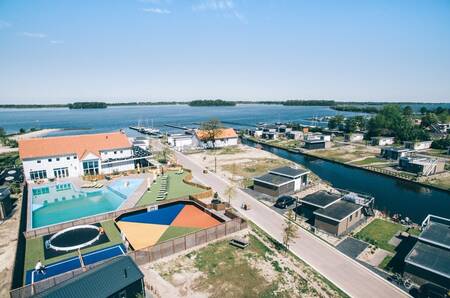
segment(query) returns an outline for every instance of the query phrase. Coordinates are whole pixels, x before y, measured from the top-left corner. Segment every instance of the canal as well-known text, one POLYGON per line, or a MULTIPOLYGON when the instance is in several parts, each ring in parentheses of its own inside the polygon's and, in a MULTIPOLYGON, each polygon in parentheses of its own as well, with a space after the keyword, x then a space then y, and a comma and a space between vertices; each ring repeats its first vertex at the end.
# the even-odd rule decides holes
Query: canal
MULTIPOLYGON (((263 149, 276 155, 302 165, 309 169, 322 179, 329 182, 335 187, 357 192, 369 194, 375 197, 375 205, 376 209, 387 212, 390 214, 399 213, 408 217, 415 222, 421 223, 428 214, 432 214, 445 217, 450 217, 450 195, 448 192, 432 188, 426 187, 410 182, 352 167, 303 155, 299 153, 293 153, 286 150, 273 147, 261 144, 263 149)), ((242 140, 243 144, 255 147, 257 144, 249 140, 242 140)))

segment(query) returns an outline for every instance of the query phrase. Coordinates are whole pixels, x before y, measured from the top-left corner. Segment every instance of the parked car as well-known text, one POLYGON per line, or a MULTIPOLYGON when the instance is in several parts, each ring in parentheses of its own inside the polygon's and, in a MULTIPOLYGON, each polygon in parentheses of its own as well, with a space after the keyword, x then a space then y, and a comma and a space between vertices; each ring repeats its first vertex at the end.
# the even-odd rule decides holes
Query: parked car
POLYGON ((282 196, 278 198, 274 206, 278 208, 284 209, 290 206, 295 203, 296 199, 294 197, 290 196, 282 196))

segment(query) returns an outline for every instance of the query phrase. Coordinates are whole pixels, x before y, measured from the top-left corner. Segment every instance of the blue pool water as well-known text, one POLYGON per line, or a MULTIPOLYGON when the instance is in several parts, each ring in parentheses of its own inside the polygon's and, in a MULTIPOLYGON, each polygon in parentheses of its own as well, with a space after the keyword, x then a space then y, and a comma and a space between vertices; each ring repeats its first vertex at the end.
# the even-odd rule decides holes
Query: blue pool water
POLYGON ((117 191, 122 194, 123 194, 128 197, 130 195, 136 191, 136 190, 143 181, 143 179, 120 179, 122 180, 117 180, 111 183, 108 187, 110 190, 117 191))
POLYGON ((143 181, 143 179, 120 179, 113 182, 109 187, 90 191, 77 189, 70 183, 61 183, 53 185, 33 187, 31 196, 32 202, 32 229, 91 216, 116 210, 138 187, 143 181))

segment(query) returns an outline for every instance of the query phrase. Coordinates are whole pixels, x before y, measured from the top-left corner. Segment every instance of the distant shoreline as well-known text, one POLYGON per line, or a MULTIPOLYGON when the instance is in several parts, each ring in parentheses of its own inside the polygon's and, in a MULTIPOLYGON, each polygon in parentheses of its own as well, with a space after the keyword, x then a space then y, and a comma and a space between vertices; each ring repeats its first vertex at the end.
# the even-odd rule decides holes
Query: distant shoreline
MULTIPOLYGON (((371 106, 375 106, 387 104, 414 105, 448 105, 448 103, 442 102, 438 103, 432 102, 433 103, 415 102, 388 102, 384 101, 376 102, 372 102, 338 101, 304 100, 294 101, 287 100, 285 101, 227 101, 234 104, 229 106, 241 105, 246 104, 250 105, 254 104, 273 105, 296 106, 322 106, 333 107, 353 105, 354 106, 363 106, 367 105, 371 106)), ((112 103, 105 103, 106 107, 127 106, 148 106, 171 105, 186 105, 191 106, 191 101, 175 101, 163 102, 159 101, 157 102, 134 102, 112 103)), ((51 108, 65 108, 70 109, 71 103, 65 104, 0 104, 0 109, 28 109, 51 108)), ((202 107, 215 106, 214 103, 210 105, 202 105, 202 107)))

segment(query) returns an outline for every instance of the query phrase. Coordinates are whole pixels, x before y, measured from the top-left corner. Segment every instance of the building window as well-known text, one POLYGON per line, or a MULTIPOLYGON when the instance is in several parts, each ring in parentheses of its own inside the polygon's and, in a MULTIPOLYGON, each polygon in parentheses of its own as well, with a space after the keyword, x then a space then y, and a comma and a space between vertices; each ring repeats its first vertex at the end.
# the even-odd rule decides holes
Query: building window
POLYGON ((351 222, 353 215, 350 215, 349 221, 350 220, 351 222))
POLYGON ((83 163, 83 167, 84 175, 98 175, 99 173, 99 165, 98 160, 93 160, 95 161, 84 161, 83 163))
POLYGON ((41 170, 37 171, 32 171, 30 172, 30 176, 31 180, 44 179, 48 178, 47 177, 47 173, 46 170, 41 170))
POLYGON ((52 162, 52 161, 51 157, 49 160, 48 158, 48 162, 52 162))
POLYGON ((123 150, 120 150, 120 153, 123 153, 123 150))
POLYGON ((69 155, 68 157, 66 157, 67 160, 71 160, 70 159, 69 155))
POLYGON ((114 151, 114 154, 117 154, 117 151, 114 151))
POLYGON ((77 159, 77 156, 74 156, 73 159, 77 159))
POLYGON ((60 161, 60 158, 56 158, 56 161, 60 161))
POLYGON ((69 176, 68 168, 66 167, 64 168, 57 168, 53 170, 55 178, 64 178, 69 176))
POLYGON ((41 163, 41 160, 37 160, 37 163, 41 163))

